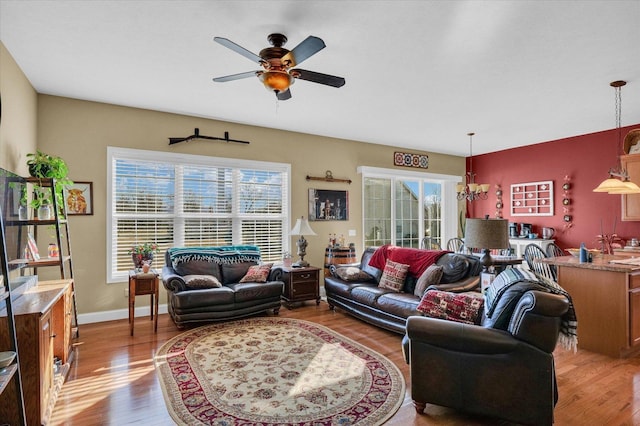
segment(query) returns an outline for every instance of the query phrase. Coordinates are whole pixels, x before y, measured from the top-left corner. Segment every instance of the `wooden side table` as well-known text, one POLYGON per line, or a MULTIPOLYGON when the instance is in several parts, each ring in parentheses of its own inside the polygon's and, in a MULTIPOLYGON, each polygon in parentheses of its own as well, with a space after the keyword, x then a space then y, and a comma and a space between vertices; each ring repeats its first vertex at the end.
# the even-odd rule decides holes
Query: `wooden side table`
POLYGON ((154 321, 154 332, 157 332, 158 309, 159 301, 159 275, 155 270, 151 269, 148 273, 140 273, 134 270, 129 271, 129 315, 130 333, 132 337, 134 333, 135 303, 135 297, 139 295, 150 295, 150 319, 154 321))
POLYGON ((284 282, 284 293, 282 297, 290 310, 292 302, 297 302, 309 300, 316 300, 316 305, 320 305, 319 280, 319 274, 320 268, 311 266, 307 267, 296 268, 290 267, 281 267, 285 273, 284 282))

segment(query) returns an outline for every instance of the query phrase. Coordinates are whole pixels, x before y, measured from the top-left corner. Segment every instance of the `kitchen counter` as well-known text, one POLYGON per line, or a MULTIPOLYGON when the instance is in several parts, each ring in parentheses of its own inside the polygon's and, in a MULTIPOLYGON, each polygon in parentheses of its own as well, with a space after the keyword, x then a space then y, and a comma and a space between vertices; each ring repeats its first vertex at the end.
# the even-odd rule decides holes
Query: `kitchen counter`
POLYGON ((578 348, 615 357, 625 357, 634 355, 640 352, 640 265, 632 265, 609 263, 613 260, 630 258, 613 255, 596 255, 591 263, 581 263, 577 257, 570 256, 542 259, 544 263, 555 265, 558 271, 558 282, 571 296, 576 312, 578 324, 578 348))
POLYGON ((578 257, 572 256, 566 256, 550 258, 540 259, 540 262, 558 266, 594 270, 618 272, 627 272, 640 271, 640 265, 634 265, 611 263, 612 260, 620 260, 629 259, 626 257, 615 255, 595 255, 592 262, 580 262, 578 257))
POLYGON ((628 257, 640 257, 640 247, 626 247, 622 249, 614 249, 614 255, 628 257))

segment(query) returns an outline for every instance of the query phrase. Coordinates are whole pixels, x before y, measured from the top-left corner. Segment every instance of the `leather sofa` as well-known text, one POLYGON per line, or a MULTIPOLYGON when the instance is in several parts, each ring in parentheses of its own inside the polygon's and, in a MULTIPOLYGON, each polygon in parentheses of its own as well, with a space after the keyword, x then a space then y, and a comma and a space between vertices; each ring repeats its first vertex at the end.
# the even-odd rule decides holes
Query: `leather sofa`
POLYGON ((240 282, 251 266, 259 264, 259 255, 245 256, 233 254, 233 246, 212 248, 193 248, 189 253, 190 257, 181 257, 188 260, 177 261, 176 257, 172 257, 172 249, 167 250, 165 257, 165 264, 162 271, 162 280, 168 296, 168 312, 179 329, 191 323, 218 321, 233 319, 254 315, 271 309, 277 315, 281 306, 281 298, 283 291, 283 271, 279 268, 272 268, 265 282, 240 282), (221 286, 204 288, 200 284, 196 287, 189 284, 191 277, 215 277, 221 286), (224 262, 204 256, 204 252, 209 249, 226 249, 224 262))
MULTIPOLYGON (((416 284, 417 277, 408 276, 401 293, 378 287, 382 271, 369 265, 369 261, 378 247, 369 247, 363 253, 360 263, 346 265, 330 266, 331 275, 325 277, 324 283, 327 299, 330 309, 339 308, 360 319, 377 326, 404 335, 406 321, 409 316, 421 314, 417 310, 421 297, 414 295, 413 290, 416 284), (366 281, 346 281, 338 277, 337 268, 357 267, 371 276, 374 280, 366 281)), ((438 258, 436 264, 443 267, 443 275, 440 283, 430 288, 455 292, 469 291, 479 288, 479 275, 483 267, 477 257, 460 253, 446 253, 438 258)))
POLYGON ((506 308, 504 321, 491 321, 483 314, 482 325, 474 325, 420 316, 408 317, 403 347, 405 358, 410 365, 411 396, 418 413, 422 413, 427 402, 476 414, 491 416, 522 424, 549 425, 553 424, 553 411, 558 398, 553 355, 561 326, 561 318, 568 310, 569 302, 565 296, 536 290, 525 290, 518 299, 503 303, 515 303, 515 308, 506 308))

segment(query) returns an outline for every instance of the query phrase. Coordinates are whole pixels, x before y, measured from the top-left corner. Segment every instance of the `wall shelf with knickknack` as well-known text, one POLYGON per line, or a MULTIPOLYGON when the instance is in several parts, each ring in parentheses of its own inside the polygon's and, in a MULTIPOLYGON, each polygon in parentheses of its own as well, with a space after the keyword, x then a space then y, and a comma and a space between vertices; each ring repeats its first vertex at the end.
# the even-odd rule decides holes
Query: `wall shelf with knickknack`
POLYGON ((553 216, 554 212, 553 181, 541 181, 539 182, 518 183, 511 185, 511 193, 510 208, 512 216, 553 216))
POLYGON ((319 177, 307 175, 306 178, 307 181, 311 180, 316 181, 333 182, 342 183, 346 183, 351 184, 353 180, 349 179, 334 178, 331 171, 327 170, 324 177, 319 177))

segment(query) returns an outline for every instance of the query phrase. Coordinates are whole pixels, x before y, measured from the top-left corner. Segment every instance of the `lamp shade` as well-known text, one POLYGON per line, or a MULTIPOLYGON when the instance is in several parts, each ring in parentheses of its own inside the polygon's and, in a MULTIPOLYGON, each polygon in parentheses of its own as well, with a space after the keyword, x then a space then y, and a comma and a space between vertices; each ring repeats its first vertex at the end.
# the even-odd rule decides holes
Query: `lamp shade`
POLYGON ((628 181, 622 181, 624 182, 620 182, 625 186, 619 188, 611 189, 607 192, 610 194, 636 194, 640 193, 640 187, 636 184, 634 182, 628 181))
POLYGON ((607 178, 607 179, 600 183, 601 184, 592 191, 595 192, 604 192, 617 191, 626 189, 624 182, 618 179, 611 177, 607 178))
POLYGON ((311 228, 307 219, 303 217, 297 219, 296 223, 293 229, 291 230, 290 235, 313 235, 313 236, 317 235, 311 228))
POLYGON ((259 78, 264 85, 269 91, 274 90, 279 92, 287 90, 292 83, 294 82, 294 78, 285 71, 266 71, 260 74, 259 78))
POLYGON ((508 220, 504 219, 472 218, 467 218, 466 222, 464 243, 466 247, 484 249, 496 249, 509 248, 508 229, 508 220))

